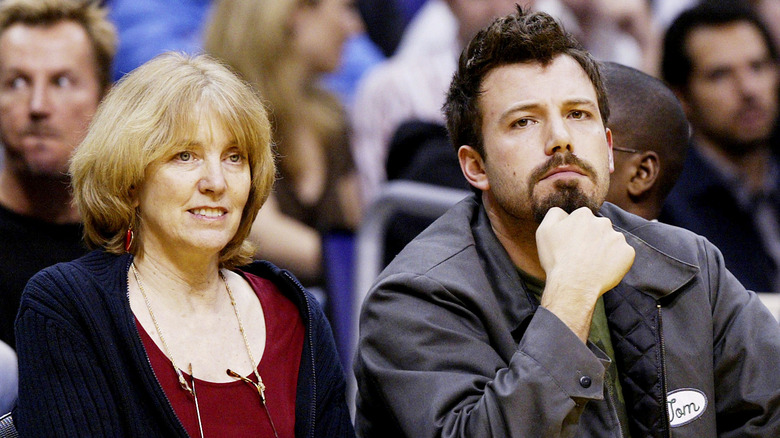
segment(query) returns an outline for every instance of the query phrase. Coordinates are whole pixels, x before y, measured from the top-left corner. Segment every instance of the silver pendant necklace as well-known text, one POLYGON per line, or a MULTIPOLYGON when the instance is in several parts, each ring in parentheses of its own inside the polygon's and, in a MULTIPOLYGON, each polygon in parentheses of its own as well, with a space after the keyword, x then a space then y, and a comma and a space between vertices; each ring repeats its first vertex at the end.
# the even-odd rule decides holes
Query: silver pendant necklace
MULTIPOLYGON (((226 369, 226 374, 249 384, 258 392, 262 406, 269 420, 275 438, 279 438, 277 432, 266 403, 265 386, 255 364, 250 345, 242 323, 238 308, 231 289, 224 274, 220 271, 219 274, 224 284, 232 305, 244 343, 249 360, 258 383, 256 383, 230 369, 226 369)), ((203 430, 197 395, 195 389, 195 380, 191 362, 189 365, 189 373, 191 377, 191 386, 187 381, 182 372, 171 355, 164 337, 153 311, 136 267, 134 263, 131 263, 131 268, 144 300, 146 306, 152 320, 154 326, 160 338, 165 354, 169 358, 178 378, 181 388, 190 394, 194 400, 200 433, 201 438, 204 438, 203 430)))

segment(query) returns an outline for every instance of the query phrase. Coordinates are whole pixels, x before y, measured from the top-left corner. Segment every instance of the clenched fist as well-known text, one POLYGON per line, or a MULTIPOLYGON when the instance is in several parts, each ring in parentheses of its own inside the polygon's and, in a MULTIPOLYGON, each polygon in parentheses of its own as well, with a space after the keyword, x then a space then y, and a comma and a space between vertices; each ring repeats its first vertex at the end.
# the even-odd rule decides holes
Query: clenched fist
POLYGON ((611 221, 603 217, 596 217, 589 209, 582 207, 569 214, 565 213, 562 209, 556 207, 549 210, 536 232, 536 240, 540 263, 546 274, 546 283, 540 304, 557 316, 584 341, 587 339, 594 307, 599 297, 619 283, 633 264, 635 253, 633 248, 627 244, 624 236, 613 229, 611 221))

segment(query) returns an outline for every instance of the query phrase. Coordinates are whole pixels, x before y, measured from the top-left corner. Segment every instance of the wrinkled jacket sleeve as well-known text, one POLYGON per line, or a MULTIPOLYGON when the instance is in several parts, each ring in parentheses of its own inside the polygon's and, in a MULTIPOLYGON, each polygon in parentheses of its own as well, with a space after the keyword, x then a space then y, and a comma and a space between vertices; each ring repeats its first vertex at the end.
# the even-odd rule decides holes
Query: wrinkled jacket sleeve
POLYGON ((500 315, 485 316, 475 313, 470 303, 462 302, 442 285, 428 277, 410 274, 395 274, 381 281, 367 300, 361 315, 360 336, 355 369, 359 389, 356 424, 358 436, 371 437, 397 436, 418 437, 548 437, 573 436, 587 400, 602 399, 605 366, 556 316, 541 307, 528 319, 519 343, 514 343, 507 327, 505 339, 498 339, 498 330, 487 329, 487 318, 500 320, 500 315), (510 344, 509 354, 502 354, 493 346, 498 343, 510 344), (591 381, 589 386, 579 382, 586 375, 591 381))
POLYGON ((752 437, 780 437, 780 375, 777 370, 780 363, 780 326, 755 293, 746 291, 734 276, 726 269, 721 254, 709 243, 703 242, 711 294, 714 326, 713 333, 714 371, 718 435, 723 438, 752 437))
POLYGON ((77 317, 69 311, 72 307, 65 304, 68 294, 78 287, 62 279, 55 283, 45 270, 33 278, 26 287, 16 324, 17 352, 19 359, 19 395, 17 408, 14 412, 14 418, 20 437, 56 437, 123 436, 116 405, 110 391, 111 383, 99 365, 93 348, 78 328, 77 317))

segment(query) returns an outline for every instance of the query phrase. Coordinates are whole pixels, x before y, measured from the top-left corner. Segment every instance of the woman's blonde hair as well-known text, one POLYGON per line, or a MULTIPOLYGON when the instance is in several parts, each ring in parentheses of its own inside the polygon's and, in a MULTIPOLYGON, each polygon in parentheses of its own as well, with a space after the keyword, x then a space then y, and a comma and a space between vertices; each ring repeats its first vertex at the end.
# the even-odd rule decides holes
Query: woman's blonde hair
POLYGON ((258 89, 270 108, 276 143, 282 159, 280 165, 286 174, 292 177, 299 174, 300 163, 308 158, 285 154, 286 144, 291 141, 292 133, 304 123, 311 127, 323 146, 331 144, 329 140, 342 133, 346 124, 344 114, 336 97, 310 82, 302 87, 301 78, 306 69, 297 58, 292 56, 294 37, 291 23, 295 9, 303 7, 315 7, 320 0, 218 0, 213 8, 211 18, 205 32, 204 45, 206 52, 224 61, 258 89))
MULTIPOLYGON (((236 235, 220 253, 220 266, 228 268, 243 265, 251 261, 255 248, 246 240, 258 211, 269 195, 276 174, 270 134, 270 126, 264 106, 251 87, 218 61, 206 55, 192 56, 167 52, 139 67, 121 79, 111 90, 99 106, 85 138, 76 150, 70 164, 74 201, 83 219, 87 245, 118 254, 125 251, 125 236, 129 228, 142 233, 134 204, 133 192, 144 184, 145 170, 149 164, 169 154, 183 141, 196 135, 201 109, 206 108, 247 153, 251 174, 251 188, 236 235)), ((136 254, 144 249, 135 242, 130 250, 136 254)))

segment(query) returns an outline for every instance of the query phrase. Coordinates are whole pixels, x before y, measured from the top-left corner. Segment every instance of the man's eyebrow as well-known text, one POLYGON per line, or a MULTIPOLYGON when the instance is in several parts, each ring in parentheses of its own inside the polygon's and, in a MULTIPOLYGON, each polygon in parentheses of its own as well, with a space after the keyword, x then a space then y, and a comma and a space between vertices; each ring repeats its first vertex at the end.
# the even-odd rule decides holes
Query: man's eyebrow
POLYGON ((529 111, 542 107, 541 103, 537 101, 526 101, 514 104, 501 113, 499 120, 502 120, 508 117, 512 114, 518 112, 529 111))
POLYGON ((29 74, 27 70, 18 68, 13 66, 8 66, 10 67, 5 67, 1 69, 0 68, 0 73, 7 75, 20 76, 29 76, 29 74))
POLYGON ((568 106, 575 106, 582 105, 591 106, 595 108, 599 107, 598 106, 597 102, 589 98, 574 98, 566 101, 564 103, 568 106))
MULTIPOLYGON (((512 105, 503 112, 502 113, 499 120, 503 120, 516 112, 531 111, 539 108, 543 105, 537 101, 524 101, 512 105)), ((588 106, 595 109, 598 108, 598 104, 592 99, 584 97, 575 97, 564 101, 564 107, 581 106, 588 106)))

